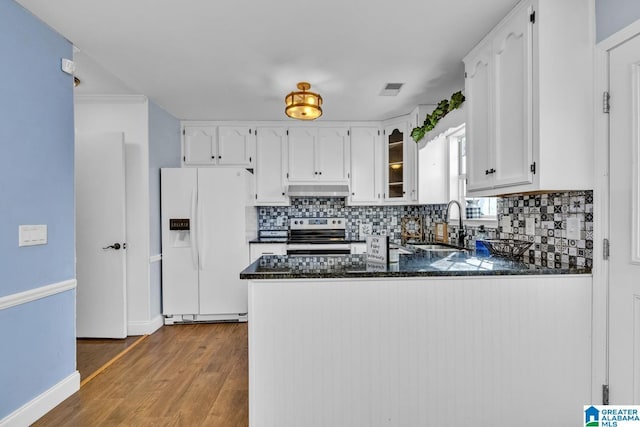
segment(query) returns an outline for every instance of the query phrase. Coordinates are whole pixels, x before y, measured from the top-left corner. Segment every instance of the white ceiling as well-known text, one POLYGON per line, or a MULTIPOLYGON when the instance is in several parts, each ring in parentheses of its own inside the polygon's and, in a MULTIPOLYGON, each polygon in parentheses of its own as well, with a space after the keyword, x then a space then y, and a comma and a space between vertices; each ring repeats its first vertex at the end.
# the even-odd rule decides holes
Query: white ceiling
POLYGON ((16 0, 72 42, 80 50, 73 56, 77 67, 76 75, 83 82, 76 90, 78 94, 144 94, 179 119, 226 120, 284 120, 284 97, 301 81, 308 81, 324 98, 322 120, 381 120, 408 113, 418 104, 433 104, 464 88, 462 57, 516 4, 517 0, 325 0, 315 1, 294 0, 16 0), (386 83, 406 83, 397 97, 378 96, 386 83))

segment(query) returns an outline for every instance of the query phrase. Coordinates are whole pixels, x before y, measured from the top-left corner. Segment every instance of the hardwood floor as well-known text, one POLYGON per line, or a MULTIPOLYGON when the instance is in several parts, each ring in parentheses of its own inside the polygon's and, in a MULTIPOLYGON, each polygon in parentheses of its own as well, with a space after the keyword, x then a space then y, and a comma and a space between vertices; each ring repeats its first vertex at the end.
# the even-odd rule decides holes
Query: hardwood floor
POLYGON ((35 426, 248 426, 248 352, 246 323, 220 323, 165 326, 141 342, 61 404, 38 421, 35 426))
POLYGON ((89 339, 85 338, 76 340, 76 350, 77 369, 80 374, 81 380, 85 380, 111 360, 142 337, 138 336, 133 336, 123 339, 89 339))

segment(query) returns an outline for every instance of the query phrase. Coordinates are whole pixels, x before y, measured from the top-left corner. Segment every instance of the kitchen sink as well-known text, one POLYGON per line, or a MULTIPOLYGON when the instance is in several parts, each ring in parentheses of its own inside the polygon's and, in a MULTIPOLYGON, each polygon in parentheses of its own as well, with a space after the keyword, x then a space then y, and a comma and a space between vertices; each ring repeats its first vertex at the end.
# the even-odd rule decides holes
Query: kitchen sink
POLYGON ((429 251, 450 251, 448 252, 464 251, 465 249, 443 244, 431 243, 426 244, 410 244, 410 246, 420 250, 429 251))

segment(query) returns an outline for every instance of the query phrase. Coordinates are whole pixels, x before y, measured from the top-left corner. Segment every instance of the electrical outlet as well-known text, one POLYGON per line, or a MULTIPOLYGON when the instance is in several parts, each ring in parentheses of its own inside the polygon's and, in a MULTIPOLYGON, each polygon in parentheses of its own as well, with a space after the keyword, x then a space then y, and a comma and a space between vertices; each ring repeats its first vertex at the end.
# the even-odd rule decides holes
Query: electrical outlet
POLYGON ((511 220, 510 216, 503 216, 500 223, 500 224, 502 228, 502 232, 505 233, 512 233, 512 227, 511 220))
POLYGON ((531 217, 525 219, 525 231, 526 235, 530 235, 531 236, 535 235, 535 218, 531 217))
POLYGON ((575 240, 579 240, 581 236, 580 235, 580 219, 577 217, 567 217, 566 223, 567 239, 575 240))

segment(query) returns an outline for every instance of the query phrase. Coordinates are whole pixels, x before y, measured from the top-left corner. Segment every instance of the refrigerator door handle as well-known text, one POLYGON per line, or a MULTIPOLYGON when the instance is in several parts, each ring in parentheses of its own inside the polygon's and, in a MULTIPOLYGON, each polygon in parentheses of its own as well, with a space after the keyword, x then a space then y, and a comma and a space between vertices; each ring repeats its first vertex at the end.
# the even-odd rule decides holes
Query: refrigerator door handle
POLYGON ((202 203, 199 196, 197 198, 196 219, 198 236, 197 241, 197 247, 199 264, 199 270, 203 270, 205 262, 205 246, 204 248, 205 241, 201 245, 201 240, 205 239, 200 237, 202 237, 206 231, 204 228, 204 224, 201 219, 203 216, 202 207, 202 203))
POLYGON ((193 188, 191 198, 191 253, 194 269, 198 269, 198 251, 197 244, 198 246, 197 229, 197 218, 196 214, 197 208, 197 192, 196 188, 193 188))

